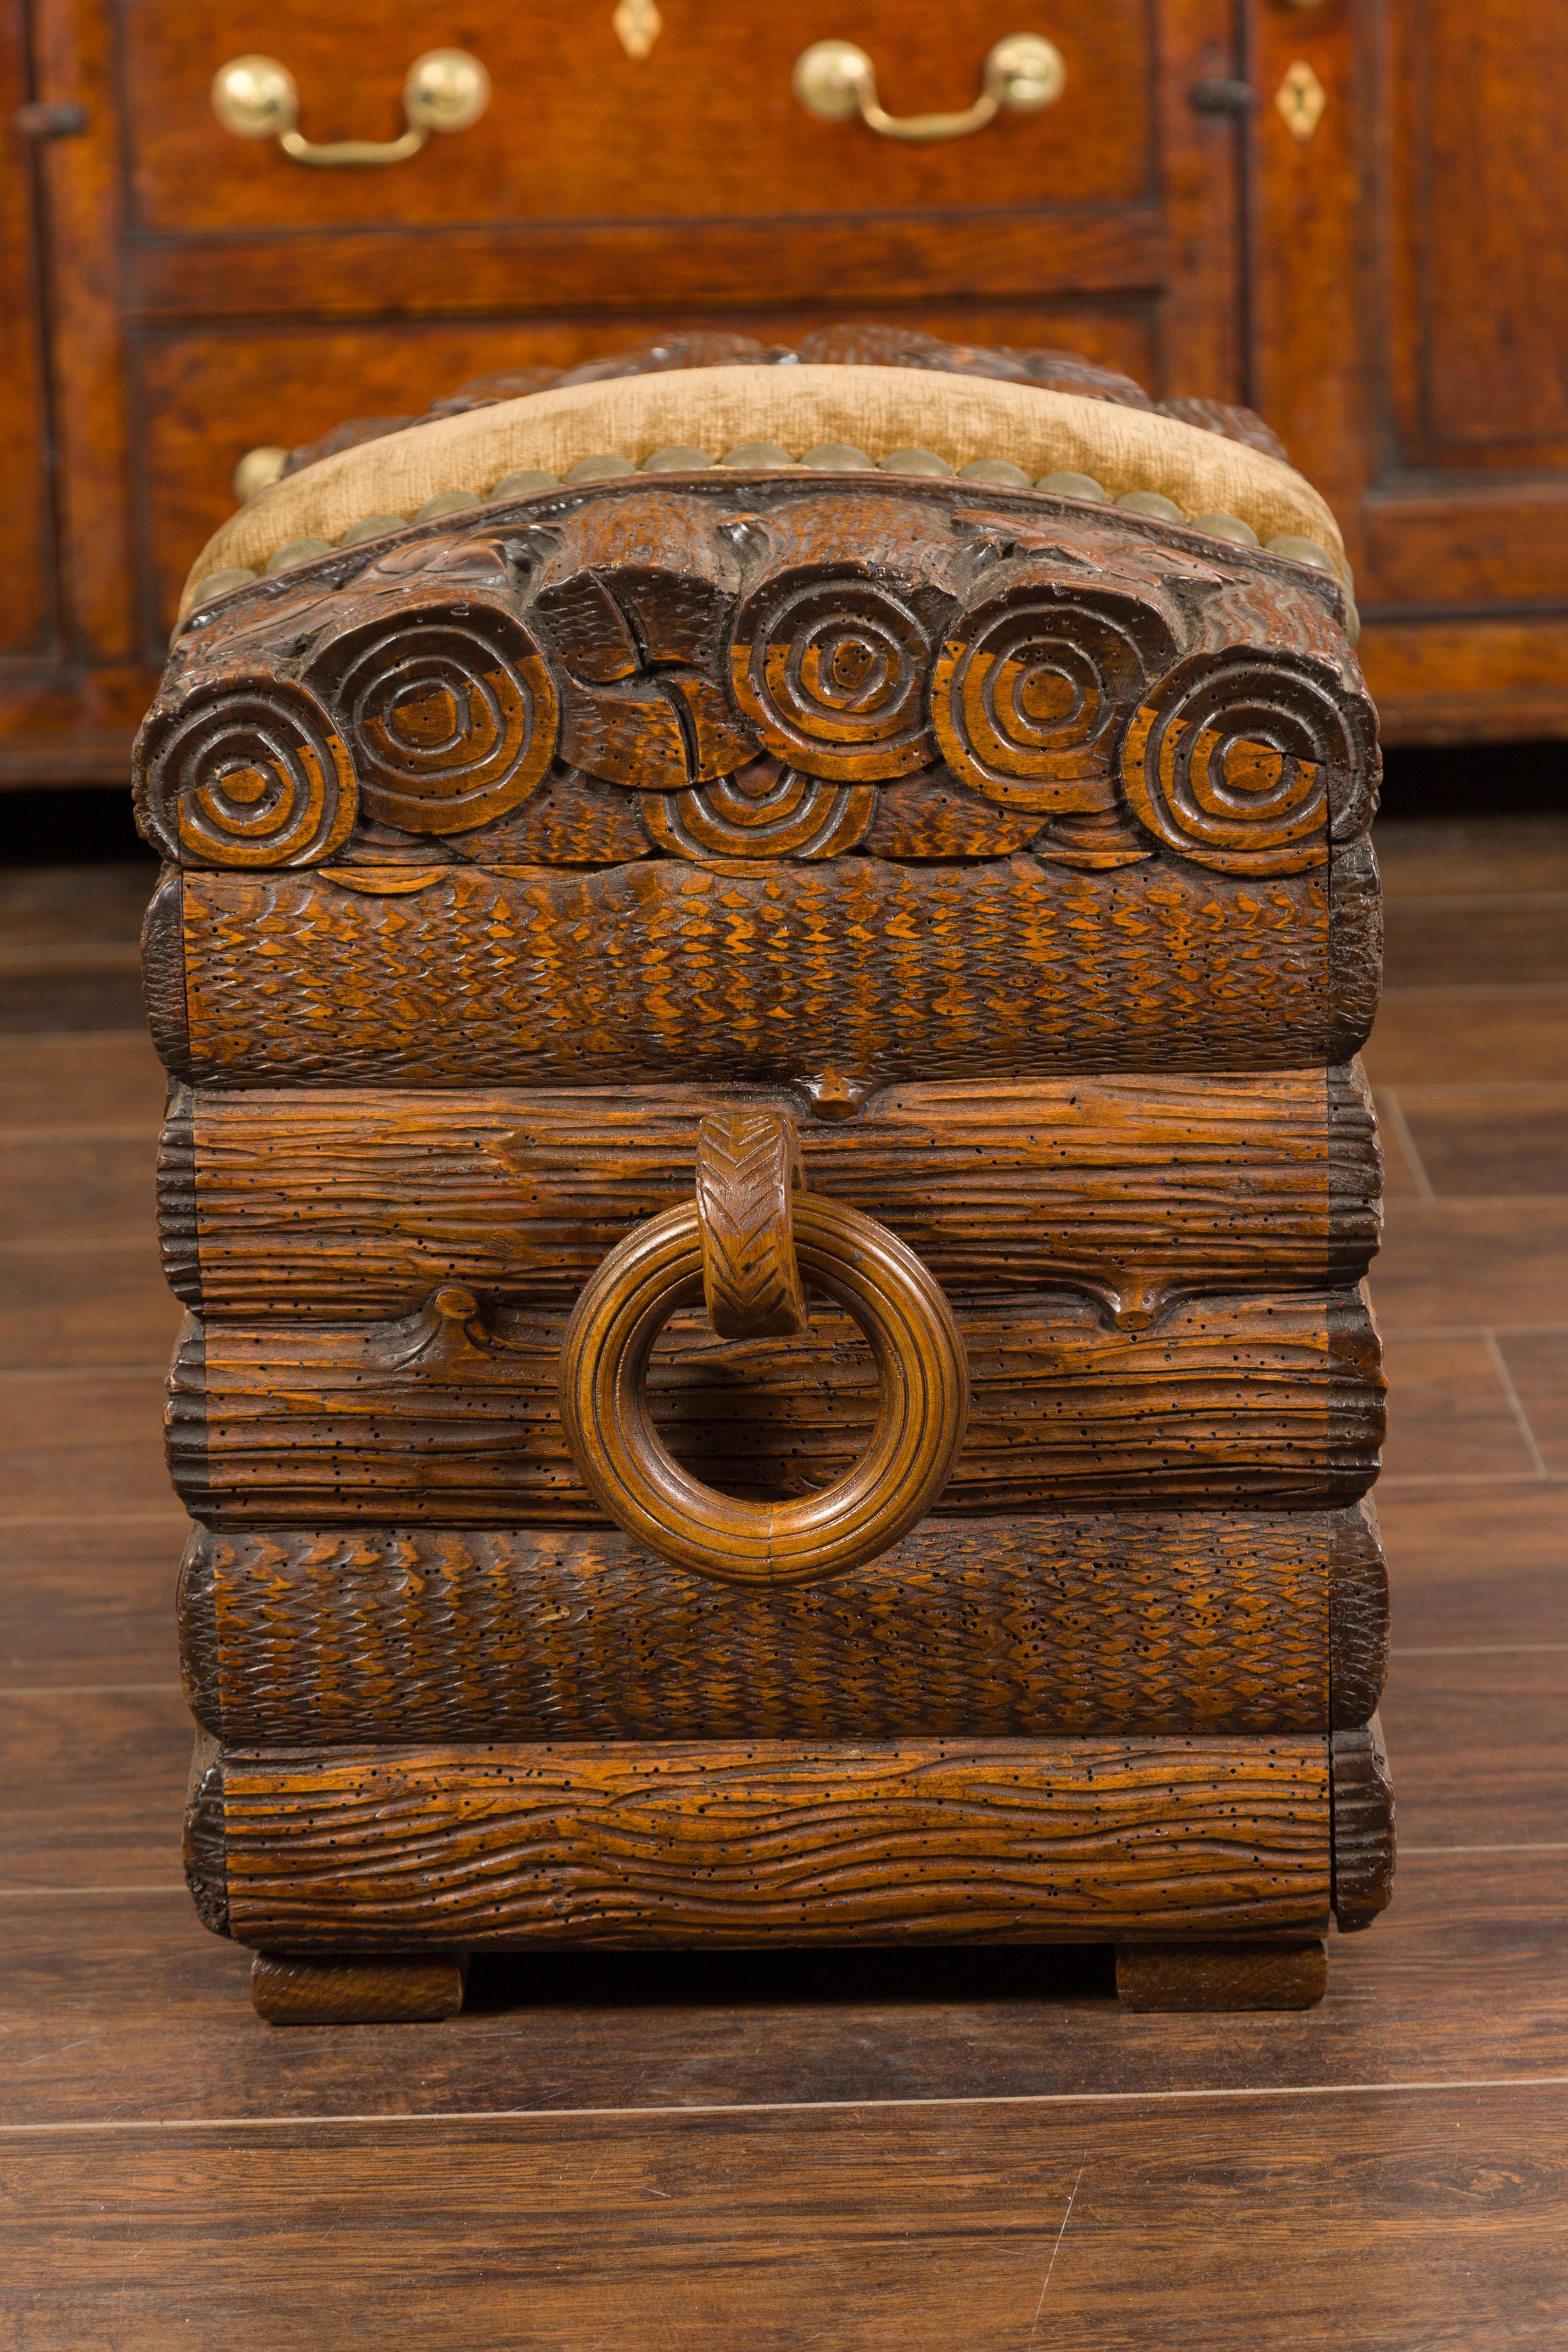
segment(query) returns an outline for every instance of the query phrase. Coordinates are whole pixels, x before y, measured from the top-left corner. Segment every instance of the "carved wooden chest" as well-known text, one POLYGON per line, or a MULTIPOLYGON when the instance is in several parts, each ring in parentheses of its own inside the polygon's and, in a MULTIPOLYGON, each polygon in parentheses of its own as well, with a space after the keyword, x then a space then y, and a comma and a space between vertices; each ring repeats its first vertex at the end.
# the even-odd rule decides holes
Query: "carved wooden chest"
POLYGON ((1157 412, 1132 385, 1049 354, 980 354, 883 331, 845 331, 806 355, 670 341, 573 383, 469 409, 322 457, 245 508, 202 560, 138 762, 142 822, 169 860, 146 936, 149 1003, 172 1085, 161 1179, 168 1276, 190 1311, 172 1374, 170 1460, 196 1526, 181 1580, 182 1641, 199 1736, 187 1853, 203 1917, 256 1949, 256 2006, 277 2021, 449 2014, 467 1953, 488 1948, 991 1940, 1114 1943, 1122 1998, 1140 2007, 1302 2006, 1322 1991, 1325 1929, 1363 1927, 1388 1898, 1393 1816, 1375 1722, 1386 1635, 1385 1586, 1372 1507, 1384 1386, 1362 1279, 1378 1232, 1379 1152, 1356 1055, 1376 1004, 1375 740, 1333 518, 1242 412, 1157 412))

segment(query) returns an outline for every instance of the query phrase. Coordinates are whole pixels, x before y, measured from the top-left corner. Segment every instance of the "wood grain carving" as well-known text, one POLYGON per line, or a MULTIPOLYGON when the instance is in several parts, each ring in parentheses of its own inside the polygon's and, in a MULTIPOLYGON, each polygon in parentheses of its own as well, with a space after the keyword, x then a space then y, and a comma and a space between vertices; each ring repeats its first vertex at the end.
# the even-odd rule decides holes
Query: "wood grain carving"
POLYGON ((961 561, 959 543, 935 508, 852 493, 801 499, 750 527, 769 558, 736 613, 730 657, 735 700, 767 751, 811 774, 842 783, 880 782, 909 774, 934 762, 938 748, 928 712, 928 677, 938 627, 949 610, 961 561))
POLYGON ((927 1522, 876 1562, 829 1583, 780 1591, 730 1590, 666 1566, 618 1532, 423 1529, 195 1531, 181 1573, 180 1623, 186 1688, 199 1720, 238 1747, 509 1739, 1024 1738, 1071 1734, 1308 1733, 1365 1719, 1382 1686, 1384 1631, 1369 1602, 1385 1588, 1375 1533, 1360 1510, 1328 1514, 1156 1512, 927 1522))
POLYGON ((537 643, 499 594, 421 596, 402 582, 361 618, 350 608, 345 625, 325 637, 306 674, 333 710, 354 750, 364 813, 378 823, 424 835, 459 835, 515 809, 527 799, 552 766, 559 727, 559 698, 553 677, 537 643))
POLYGON ((1032 844, 1039 855, 1042 824, 1038 812, 1004 809, 967 788, 944 764, 880 788, 862 845, 870 853, 891 860, 1004 856, 1032 844))
MULTIPOLYGON (((1371 1319, 1354 1293, 1312 1298, 1282 1294, 1181 1302, 1149 1333, 1109 1328, 1083 1299, 1060 1293, 953 1303, 971 1368, 968 1432, 942 1498, 947 1516, 1114 1505, 1319 1508, 1356 1499, 1372 1482, 1383 1431, 1383 1382, 1371 1319)), ((169 1454, 176 1488, 194 1517, 251 1526, 418 1522, 478 1527, 592 1524, 598 1517, 566 1450, 556 1398, 563 1316, 482 1312, 473 1292, 450 1285, 400 1321, 371 1326, 190 1324, 176 1355, 170 1409, 169 1454)), ((653 1418, 676 1459, 708 1486, 758 1500, 809 1496, 847 1473, 869 1442, 875 1409, 876 1369, 848 1317, 817 1309, 807 1341, 715 1342, 704 1318, 688 1315, 671 1323, 647 1378, 653 1418)))
POLYGON ((184 1876, 201 1921, 214 1933, 227 1936, 229 1929, 223 1816, 222 1756, 218 1742, 204 1730, 199 1730, 193 1744, 183 1825, 183 1861, 184 1876))
MULTIPOLYGON (((797 1131, 810 1189, 873 1213, 918 1255, 946 1290, 972 1295, 1054 1280, 1081 1286, 1129 1330, 1157 1320, 1175 1293, 1350 1286, 1363 1276, 1377 1242, 1379 1172, 1370 1098, 1357 1069, 1202 1078, 1157 1076, 902 1087, 881 1093, 846 1124, 800 1119, 797 1131)), ((166 1275, 180 1298, 223 1319, 379 1320, 413 1311, 441 1282, 459 1282, 504 1307, 569 1306, 602 1255, 637 1224, 690 1194, 700 1119, 737 1106, 735 1088, 648 1087, 592 1092, 204 1092, 177 1098, 164 1131, 158 1191, 166 1275)), ((803 1108, 800 1096, 758 1092, 741 1098, 747 1108, 789 1114, 803 1108)))
MULTIPOLYGON (((172 851, 199 865, 322 863, 315 835, 235 848, 245 824, 170 825, 158 758, 182 704, 222 670, 237 702, 298 690, 319 694, 362 779, 365 818, 425 834, 455 834, 506 813, 533 791, 553 753, 599 780, 656 796, 658 845, 675 856, 769 853, 753 814, 725 803, 730 781, 765 756, 785 772, 860 797, 815 811, 818 856, 863 835, 878 789, 946 762, 959 789, 1044 818, 1124 811, 1144 832, 1126 855, 1179 856, 1258 877, 1326 861, 1329 842, 1365 829, 1376 763, 1370 707, 1343 638, 1336 584, 1301 575, 1264 552, 1165 534, 1125 514, 1093 519, 1052 499, 873 474, 829 492, 764 471, 747 480, 728 470, 677 490, 641 480, 580 485, 360 557, 342 550, 284 588, 261 587, 196 618, 173 648, 170 690, 145 740, 141 792, 150 826, 172 851)), ((784 810, 772 854, 801 854, 784 810)))
POLYGON ((479 866, 616 866, 652 856, 656 846, 644 818, 650 796, 620 790, 559 761, 536 790, 519 805, 458 836, 418 836, 401 832, 389 843, 387 828, 363 829, 350 845, 350 861, 373 864, 393 851, 399 860, 440 865, 456 860, 479 866))
MULTIPOLYGON (((786 1083, 833 1066, 866 1083, 1138 1070, 1277 1069, 1348 1058, 1364 1042, 1377 998, 1377 908, 1370 853, 1359 846, 1329 869, 1260 881, 1149 863, 1104 872, 1049 866, 1024 856, 967 866, 901 866, 871 857, 698 867, 664 859, 588 872, 541 868, 512 875, 449 866, 416 894, 369 898, 313 873, 188 873, 165 886, 182 891, 187 1033, 162 1028, 155 1042, 173 1074, 205 1085, 570 1085, 713 1079, 786 1083)), ((173 992, 152 991, 166 1013, 173 992)))
POLYGON ((1390 1594, 1375 1507, 1369 1496, 1358 1506, 1363 1532, 1360 1543, 1348 1544, 1335 1556, 1345 1562, 1344 1571, 1336 1577, 1328 1632, 1332 1721, 1334 1729, 1356 1730, 1371 1722, 1382 1694, 1388 1668, 1390 1639, 1390 1594))
POLYGON ((1116 803, 1114 755, 1132 708, 1171 662, 1180 641, 1178 614, 1160 595, 1064 580, 1055 571, 1027 556, 984 573, 970 604, 955 621, 932 677, 934 730, 952 771, 998 805, 1051 814, 1111 809, 1116 803))
POLYGON ((563 668, 586 684, 605 686, 688 668, 721 677, 734 607, 743 583, 742 562, 727 500, 677 491, 646 478, 627 484, 610 499, 590 489, 568 496, 549 515, 538 540, 542 565, 532 605, 559 652, 563 668))
POLYGON ((653 841, 667 854, 703 863, 757 856, 829 857, 852 848, 865 836, 875 812, 876 794, 867 786, 835 784, 784 766, 774 759, 754 760, 736 775, 683 791, 643 794, 645 820, 653 841))
POLYGON ((898 1743, 862 1748, 788 1742, 528 1745, 225 1755, 224 1827, 231 1929, 242 1943, 309 1953, 564 1945, 711 1945, 1083 1940, 1322 1930, 1329 1905, 1330 1832, 1326 1742, 1280 1738, 898 1743))

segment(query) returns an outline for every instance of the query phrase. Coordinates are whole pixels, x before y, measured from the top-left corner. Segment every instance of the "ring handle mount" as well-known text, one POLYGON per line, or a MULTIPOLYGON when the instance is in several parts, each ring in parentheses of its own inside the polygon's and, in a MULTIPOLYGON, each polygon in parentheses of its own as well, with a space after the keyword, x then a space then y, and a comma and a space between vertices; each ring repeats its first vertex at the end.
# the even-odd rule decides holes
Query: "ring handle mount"
POLYGON ((407 127, 400 138, 388 142, 349 141, 318 143, 308 140, 298 131, 298 92, 291 72, 278 59, 252 53, 230 60, 215 74, 210 93, 214 110, 223 126, 239 138, 276 138, 286 153, 300 163, 318 168, 350 168, 388 165, 410 159, 424 147, 432 131, 453 132, 467 128, 486 111, 491 94, 490 79, 481 61, 461 49, 438 49, 423 53, 410 67, 403 84, 402 101, 407 127))
POLYGON ((793 1120, 766 1110, 706 1117, 699 1127, 695 1176, 705 1303, 714 1331, 722 1339, 742 1339, 803 1335, 809 1328, 793 1235, 792 1194, 803 1182, 798 1134, 793 1120))
MULTIPOLYGON (((872 1348, 879 1380, 878 1414, 867 1450, 845 1475, 818 1493, 786 1502, 755 1503, 723 1494, 694 1477, 671 1456, 651 1422, 644 1380, 653 1344, 670 1315, 703 1296, 712 1244, 705 1244, 703 1193, 641 1226, 610 1252, 581 1293, 562 1343, 559 1397, 567 1442, 584 1482, 604 1512, 636 1540, 674 1565, 731 1585, 776 1589, 816 1582, 866 1563, 904 1538, 929 1510, 945 1486, 967 1426, 968 1384, 965 1347, 941 1288, 914 1253, 876 1221, 844 1204, 789 1188, 796 1285, 823 1289, 858 1322, 872 1348)), ((747 1337, 769 1302, 768 1285, 749 1290, 747 1337)), ((717 1152, 712 1137, 707 1143, 707 1189, 714 1190, 717 1152)), ((773 1267, 778 1245, 772 1241, 750 1261, 773 1267)))

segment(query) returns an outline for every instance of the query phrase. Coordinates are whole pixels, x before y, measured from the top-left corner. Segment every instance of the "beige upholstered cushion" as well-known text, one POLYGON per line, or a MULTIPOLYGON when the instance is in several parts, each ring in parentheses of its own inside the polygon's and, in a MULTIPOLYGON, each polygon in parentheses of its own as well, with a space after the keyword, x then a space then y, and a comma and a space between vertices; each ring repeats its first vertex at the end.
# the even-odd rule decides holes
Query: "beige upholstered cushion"
POLYGON ((192 568, 181 610, 204 578, 229 565, 264 569, 269 555, 298 538, 337 541, 357 520, 380 513, 410 516, 431 496, 456 488, 485 494, 509 472, 529 467, 563 476, 582 458, 612 452, 636 462, 670 445, 693 446, 716 457, 747 442, 774 442, 798 455, 823 443, 851 443, 876 459, 910 446, 930 449, 957 467, 981 457, 1015 462, 1033 478, 1058 469, 1092 474, 1113 498, 1133 490, 1159 491, 1192 518, 1218 511, 1241 517, 1264 542, 1286 533, 1314 540, 1342 556, 1342 539, 1326 503, 1294 469, 1240 444, 1145 410, 1013 383, 892 367, 806 365, 694 369, 626 377, 543 392, 410 428, 328 457, 265 490, 221 527, 192 568))

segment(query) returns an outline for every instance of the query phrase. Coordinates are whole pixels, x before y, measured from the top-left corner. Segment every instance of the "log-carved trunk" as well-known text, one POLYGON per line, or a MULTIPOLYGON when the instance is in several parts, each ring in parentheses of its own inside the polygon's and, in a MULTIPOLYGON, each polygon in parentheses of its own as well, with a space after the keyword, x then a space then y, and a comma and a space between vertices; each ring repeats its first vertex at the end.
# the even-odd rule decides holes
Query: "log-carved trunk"
POLYGON ((1361 1286, 1377 1239, 1381 1164, 1358 1050, 1377 1002, 1376 749, 1334 572, 1218 532, 1056 491, 942 479, 727 467, 548 487, 195 604, 141 744, 143 821, 170 860, 146 932, 150 1006, 173 1089, 160 1169, 166 1272, 191 1312, 173 1362, 169 1444, 175 1485, 198 1521, 180 1587, 187 1687, 204 1731, 187 1843, 203 1916, 263 1949, 256 1996, 265 2016, 440 2017, 461 1998, 460 1951, 485 1944, 1113 1939, 1132 2006, 1302 2005, 1322 1991, 1324 1925, 1363 1925, 1387 1897, 1392 1813, 1374 1717, 1386 1656, 1386 1583, 1369 1505, 1384 1422, 1378 1339, 1361 1286))

